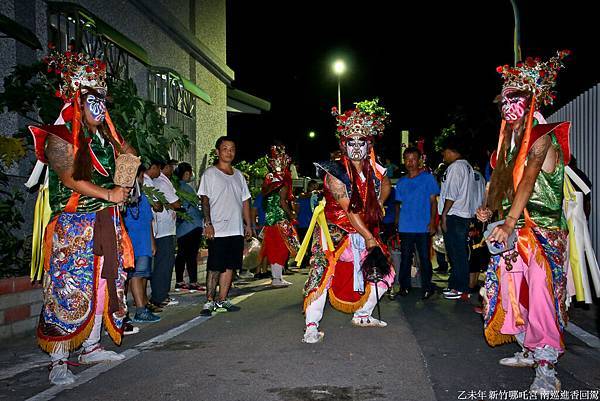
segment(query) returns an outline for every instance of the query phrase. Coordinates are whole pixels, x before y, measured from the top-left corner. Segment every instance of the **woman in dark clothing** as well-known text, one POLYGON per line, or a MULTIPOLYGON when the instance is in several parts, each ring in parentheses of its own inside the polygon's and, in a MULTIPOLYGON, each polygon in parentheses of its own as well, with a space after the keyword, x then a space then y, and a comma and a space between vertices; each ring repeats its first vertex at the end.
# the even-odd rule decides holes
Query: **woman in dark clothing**
MULTIPOLYGON (((199 202, 195 204, 184 199, 182 207, 191 220, 178 219, 176 228, 177 246, 177 253, 175 262, 176 280, 175 291, 183 290, 198 291, 205 289, 197 282, 197 259, 202 237, 203 218, 198 206, 199 202), (183 277, 185 268, 188 272, 189 284, 185 283, 183 277)), ((186 192, 194 196, 197 196, 195 191, 189 184, 193 177, 193 171, 190 163, 181 162, 175 170, 174 173, 178 180, 180 192, 186 192)))

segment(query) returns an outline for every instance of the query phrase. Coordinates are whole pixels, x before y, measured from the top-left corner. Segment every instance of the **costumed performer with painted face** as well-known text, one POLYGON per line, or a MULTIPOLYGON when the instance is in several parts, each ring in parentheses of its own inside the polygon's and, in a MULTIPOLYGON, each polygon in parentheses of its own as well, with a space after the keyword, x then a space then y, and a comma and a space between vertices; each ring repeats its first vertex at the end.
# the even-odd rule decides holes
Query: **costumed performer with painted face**
POLYGON ((565 256, 567 243, 566 222, 563 213, 563 186, 565 167, 570 159, 569 136, 570 122, 547 124, 538 110, 541 106, 551 104, 555 96, 552 92, 558 71, 563 66, 562 59, 570 52, 561 51, 547 62, 531 58, 513 67, 506 65, 497 68, 505 82, 501 91, 502 106, 502 122, 497 150, 492 156, 491 163, 494 168, 488 193, 487 207, 478 209, 477 216, 481 221, 488 221, 495 212, 504 222, 493 229, 487 240, 493 245, 507 250, 492 257, 486 276, 486 288, 487 304, 484 316, 485 338, 493 346, 516 340, 523 349, 512 357, 502 359, 500 363, 507 366, 535 367, 535 378, 530 387, 531 391, 539 392, 560 390, 560 382, 556 376, 555 363, 564 350, 563 331, 567 321, 565 306, 566 284, 565 256), (516 245, 510 250, 511 236, 516 232, 516 245))
POLYGON ((304 289, 304 307, 306 327, 303 342, 314 343, 320 341, 324 335, 318 329, 328 295, 333 307, 347 313, 353 313, 352 324, 361 327, 385 327, 387 323, 373 317, 372 313, 378 301, 376 294, 381 297, 392 283, 395 274, 389 260, 387 250, 379 237, 379 226, 383 217, 383 204, 391 192, 390 180, 385 176, 386 169, 377 163, 373 147, 374 139, 382 135, 388 114, 375 100, 357 103, 356 108, 339 115, 336 107, 332 110, 337 122, 337 130, 342 156, 339 161, 315 163, 318 168, 324 171, 325 227, 321 226, 314 231, 309 276, 304 289), (366 266, 371 255, 381 255, 377 268, 377 273, 382 281, 368 282, 367 277, 373 275, 373 270, 366 266), (382 287, 376 290, 375 285, 382 287))
POLYGON ((36 157, 49 165, 49 201, 52 214, 44 235, 44 253, 43 304, 37 331, 38 344, 51 355, 50 381, 55 384, 70 384, 76 379, 67 366, 70 351, 83 347, 78 361, 85 364, 124 359, 122 355, 104 349, 99 345, 102 325, 116 344, 121 344, 124 319, 127 311, 124 287, 126 276, 124 268, 134 267, 132 247, 117 206, 127 198, 130 189, 114 185, 115 160, 119 153, 134 152, 116 132, 106 109, 106 63, 73 50, 63 53, 54 52, 44 59, 49 69, 62 76, 61 88, 55 94, 65 102, 56 125, 34 126, 28 127, 34 136, 36 157))
POLYGON ((293 225, 295 214, 291 206, 294 199, 292 189, 292 178, 290 170, 291 158, 287 154, 284 145, 272 145, 268 159, 269 170, 262 184, 263 206, 266 215, 265 222, 263 245, 261 256, 266 258, 271 267, 272 277, 272 286, 277 287, 288 287, 291 283, 283 279, 282 274, 290 255, 295 257, 299 247, 299 242, 297 233, 293 225))

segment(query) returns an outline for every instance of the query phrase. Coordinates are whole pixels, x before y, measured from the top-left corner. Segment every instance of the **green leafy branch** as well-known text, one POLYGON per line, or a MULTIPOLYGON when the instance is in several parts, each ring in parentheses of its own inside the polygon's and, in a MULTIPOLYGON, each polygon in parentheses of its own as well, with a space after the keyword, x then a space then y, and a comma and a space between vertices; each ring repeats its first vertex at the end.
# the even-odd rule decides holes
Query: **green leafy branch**
POLYGON ((137 88, 132 79, 109 81, 109 92, 112 102, 112 106, 110 110, 111 116, 117 130, 125 139, 128 143, 134 147, 142 158, 143 163, 147 164, 154 160, 168 160, 168 151, 173 144, 181 153, 190 147, 189 138, 177 127, 166 125, 164 118, 160 113, 156 104, 150 101, 143 99, 138 95, 137 88))
POLYGON ((453 123, 448 126, 442 129, 440 135, 436 136, 433 140, 434 147, 435 151, 439 152, 443 150, 444 143, 447 139, 456 135, 456 124, 453 123))
POLYGON ((263 156, 255 161, 256 162, 241 161, 234 166, 234 167, 242 172, 245 176, 248 182, 249 189, 253 197, 255 197, 261 189, 260 183, 264 178, 269 171, 267 157, 263 156))
POLYGON ((385 108, 379 105, 379 100, 380 99, 376 98, 372 100, 367 100, 355 103, 357 109, 365 113, 372 115, 384 117, 389 115, 385 108))
MULTIPOLYGON (((143 185, 142 189, 152 207, 156 207, 162 205, 167 208, 170 208, 169 203, 164 195, 161 191, 154 187, 143 185)), ((187 201, 196 205, 197 206, 199 202, 196 196, 193 194, 182 191, 176 191, 177 196, 183 201, 187 201)), ((185 211, 175 210, 177 218, 190 222, 194 220, 185 211)))

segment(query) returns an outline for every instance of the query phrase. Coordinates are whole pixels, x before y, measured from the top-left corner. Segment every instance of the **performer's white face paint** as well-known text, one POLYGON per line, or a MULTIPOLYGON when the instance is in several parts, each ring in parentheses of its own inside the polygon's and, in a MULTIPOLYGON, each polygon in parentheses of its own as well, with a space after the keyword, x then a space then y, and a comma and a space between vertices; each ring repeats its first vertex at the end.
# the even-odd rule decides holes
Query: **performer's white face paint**
POLYGON ((352 160, 364 160, 367 156, 368 147, 368 143, 366 140, 357 138, 350 138, 346 143, 346 150, 348 157, 352 160))
POLYGON ((519 96, 512 97, 502 96, 502 114, 504 119, 508 122, 514 122, 518 120, 524 116, 526 108, 527 98, 519 96))

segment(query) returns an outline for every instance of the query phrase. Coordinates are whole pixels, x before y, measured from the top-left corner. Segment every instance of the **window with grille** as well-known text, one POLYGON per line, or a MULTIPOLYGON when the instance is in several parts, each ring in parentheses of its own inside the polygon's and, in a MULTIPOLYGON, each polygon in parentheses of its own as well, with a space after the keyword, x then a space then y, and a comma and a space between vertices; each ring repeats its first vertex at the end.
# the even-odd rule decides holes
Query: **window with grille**
POLYGON ((125 79, 129 77, 129 57, 128 53, 101 35, 97 33, 93 20, 77 10, 58 10, 50 9, 48 16, 49 41, 53 43, 58 51, 66 52, 70 44, 76 51, 82 51, 93 57, 101 59, 107 63, 107 72, 111 77, 119 79, 125 79))
POLYGON ((182 80, 174 73, 170 71, 154 69, 149 72, 149 83, 148 87, 150 100, 158 105, 159 111, 167 125, 178 127, 188 138, 190 142, 189 148, 181 152, 173 145, 169 152, 171 157, 179 161, 185 161, 191 164, 195 169, 196 155, 195 115, 196 109, 196 101, 194 96, 184 88, 182 80))

